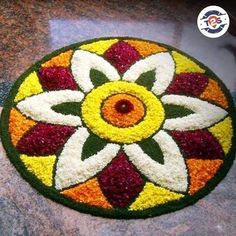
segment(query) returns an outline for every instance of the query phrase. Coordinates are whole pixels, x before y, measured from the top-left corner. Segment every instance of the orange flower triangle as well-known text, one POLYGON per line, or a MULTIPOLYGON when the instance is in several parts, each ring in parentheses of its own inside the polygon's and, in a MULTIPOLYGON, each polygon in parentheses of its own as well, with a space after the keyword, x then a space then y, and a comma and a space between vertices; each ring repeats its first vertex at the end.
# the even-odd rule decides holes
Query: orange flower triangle
POLYGON ((167 49, 163 47, 153 43, 142 41, 136 40, 132 40, 128 39, 130 40, 123 40, 126 42, 136 49, 139 53, 141 56, 145 57, 155 53, 163 52, 167 51, 167 49))
POLYGON ((112 208, 111 204, 107 201, 100 188, 99 185, 97 178, 93 178, 84 183, 81 184, 69 189, 63 191, 62 194, 63 194, 68 197, 69 197, 78 202, 85 203, 89 204, 90 205, 96 206, 104 208, 112 208))
POLYGON ((220 87, 217 82, 211 79, 210 78, 207 86, 203 92, 200 96, 202 98, 207 100, 212 101, 221 106, 224 108, 226 108, 228 107, 228 103, 226 98, 220 87))
POLYGON ((58 55, 54 57, 48 61, 42 64, 41 66, 44 67, 50 67, 57 66, 68 67, 70 65, 70 61, 72 56, 73 51, 72 50, 68 50, 68 51, 61 53, 58 55))
POLYGON ((187 159, 187 163, 190 179, 189 194, 192 195, 205 186, 208 181, 214 176, 219 168, 223 162, 222 160, 205 160, 193 159, 189 159, 188 161, 187 159))
POLYGON ((17 110, 14 108, 10 111, 9 124, 9 132, 11 136, 12 143, 16 146, 17 143, 26 132, 37 123, 34 121, 27 118, 17 110))

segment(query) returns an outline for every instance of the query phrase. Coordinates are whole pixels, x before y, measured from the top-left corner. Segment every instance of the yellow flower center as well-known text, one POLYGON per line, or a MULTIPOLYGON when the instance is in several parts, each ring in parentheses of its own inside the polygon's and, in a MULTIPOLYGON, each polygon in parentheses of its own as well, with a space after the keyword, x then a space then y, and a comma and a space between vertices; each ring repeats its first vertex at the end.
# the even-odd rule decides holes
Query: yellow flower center
POLYGON ((101 138, 108 139, 109 141, 121 143, 131 143, 143 140, 143 139, 147 138, 153 134, 160 128, 164 118, 164 109, 159 99, 151 92, 144 87, 136 84, 124 81, 118 81, 114 82, 109 82, 98 87, 90 92, 86 97, 82 105, 82 117, 85 123, 90 130, 101 138))

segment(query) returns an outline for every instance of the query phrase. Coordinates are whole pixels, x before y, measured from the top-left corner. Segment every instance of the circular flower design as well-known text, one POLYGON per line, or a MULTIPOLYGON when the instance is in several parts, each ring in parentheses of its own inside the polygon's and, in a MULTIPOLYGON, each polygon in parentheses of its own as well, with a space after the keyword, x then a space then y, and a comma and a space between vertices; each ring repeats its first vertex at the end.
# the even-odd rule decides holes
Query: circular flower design
POLYGON ((2 120, 2 139, 8 155, 25 178, 44 194, 66 205, 84 212, 111 217, 126 218, 148 217, 161 214, 178 209, 194 202, 213 188, 226 173, 234 158, 235 123, 233 115, 234 110, 232 100, 227 90, 212 72, 200 63, 174 48, 148 41, 137 39, 114 38, 96 40, 67 47, 43 59, 24 74, 13 87, 3 111, 2 120))

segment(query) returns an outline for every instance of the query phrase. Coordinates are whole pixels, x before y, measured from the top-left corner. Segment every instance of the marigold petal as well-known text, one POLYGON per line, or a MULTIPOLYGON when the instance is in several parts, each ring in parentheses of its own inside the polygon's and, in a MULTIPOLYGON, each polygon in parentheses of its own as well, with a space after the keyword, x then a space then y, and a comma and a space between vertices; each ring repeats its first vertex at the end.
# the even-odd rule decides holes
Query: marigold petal
POLYGON ((232 145, 233 129, 232 124, 232 120, 229 116, 222 121, 216 124, 208 130, 213 134, 213 136, 218 140, 222 147, 226 156, 227 152, 228 153, 232 145))
POLYGON ((163 52, 167 51, 167 49, 159 45, 149 42, 137 40, 123 40, 126 42, 136 49, 139 53, 141 56, 145 57, 155 53, 163 52))
POLYGON ((223 107, 223 108, 227 108, 228 106, 228 102, 224 94, 216 81, 210 78, 207 86, 200 96, 203 99, 214 102, 219 105, 223 107))
POLYGON ((193 61, 189 58, 175 51, 172 51, 172 55, 175 61, 176 67, 176 72, 177 74, 189 72, 194 72, 203 73, 206 71, 203 69, 193 61))
POLYGON ((56 157, 55 155, 45 156, 34 156, 20 155, 20 158, 24 164, 28 171, 32 173, 46 185, 48 186, 52 186, 53 180, 53 170, 56 157))
POLYGON ((66 196, 78 202, 85 203, 91 205, 100 207, 105 208, 112 208, 111 204, 109 203, 104 195, 101 190, 98 182, 97 178, 93 178, 81 184, 69 189, 62 191, 61 193, 66 196))
POLYGON ((72 50, 68 50, 68 51, 61 53, 58 55, 54 57, 48 61, 42 64, 41 66, 44 67, 49 67, 58 66, 65 67, 69 67, 71 58, 72 56, 73 51, 72 50))
POLYGON ((178 200, 184 197, 184 195, 182 194, 176 193, 171 191, 164 188, 159 187, 150 182, 147 182, 145 185, 143 190, 139 195, 135 201, 130 207, 129 210, 142 210, 164 204, 171 201, 178 200))
POLYGON ((190 159, 186 161, 189 173, 190 179, 189 194, 192 195, 198 191, 205 186, 208 181, 214 176, 223 162, 222 160, 208 160, 194 159, 190 159))
POLYGON ((85 50, 96 53, 97 54, 101 55, 109 48, 114 44, 119 41, 117 40, 119 39, 112 39, 108 40, 100 40, 100 41, 87 44, 83 45, 79 47, 80 49, 85 50))
POLYGON ((31 128, 38 123, 32 120, 27 118, 17 110, 14 108, 12 108, 10 112, 9 123, 9 132, 11 136, 12 143, 16 146, 16 145, 23 135, 31 128))
POLYGON ((23 99, 32 95, 38 94, 42 92, 43 92, 43 90, 36 72, 32 72, 23 82, 20 86, 17 93, 15 98, 14 101, 17 102, 23 99))

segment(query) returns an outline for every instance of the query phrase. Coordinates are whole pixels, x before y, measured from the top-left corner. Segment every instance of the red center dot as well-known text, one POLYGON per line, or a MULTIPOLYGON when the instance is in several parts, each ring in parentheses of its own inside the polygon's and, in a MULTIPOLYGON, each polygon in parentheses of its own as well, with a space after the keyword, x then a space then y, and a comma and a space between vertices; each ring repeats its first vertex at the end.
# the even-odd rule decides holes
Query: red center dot
POLYGON ((134 108, 133 104, 128 100, 126 99, 121 99, 123 100, 119 100, 115 105, 115 108, 117 112, 121 113, 125 113, 123 114, 131 112, 134 108))

